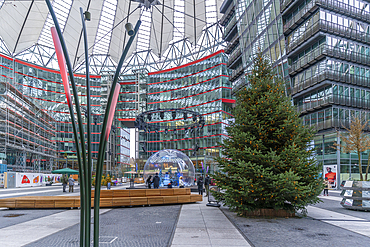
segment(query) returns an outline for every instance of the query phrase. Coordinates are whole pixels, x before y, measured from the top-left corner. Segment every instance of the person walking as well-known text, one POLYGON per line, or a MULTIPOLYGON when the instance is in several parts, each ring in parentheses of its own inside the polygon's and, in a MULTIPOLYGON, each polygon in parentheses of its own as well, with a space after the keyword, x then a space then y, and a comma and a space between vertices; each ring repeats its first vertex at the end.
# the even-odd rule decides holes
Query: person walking
POLYGON ((66 174, 65 173, 62 177, 63 192, 66 192, 66 188, 68 183, 68 178, 66 174))
POLYGON ((206 191, 206 195, 204 196, 208 196, 209 190, 210 179, 208 174, 207 173, 204 183, 206 191))
POLYGON ((73 191, 72 192, 73 194, 74 190, 73 189, 75 180, 73 178, 71 174, 68 180, 69 186, 69 192, 73 191))
POLYGON ((328 196, 328 190, 330 186, 327 176, 324 181, 324 191, 323 195, 326 196, 324 195, 328 196))
POLYGON ((148 189, 152 189, 151 188, 152 180, 151 182, 152 176, 150 175, 147 179, 146 181, 148 189))
POLYGON ((159 187, 160 179, 158 175, 158 174, 157 172, 153 179, 153 183, 154 189, 158 189, 159 187))
POLYGON ((179 178, 179 188, 184 188, 184 183, 183 178, 181 175, 179 178))
POLYGON ((197 184, 198 188, 198 191, 199 195, 203 195, 203 177, 201 176, 198 180, 197 184))

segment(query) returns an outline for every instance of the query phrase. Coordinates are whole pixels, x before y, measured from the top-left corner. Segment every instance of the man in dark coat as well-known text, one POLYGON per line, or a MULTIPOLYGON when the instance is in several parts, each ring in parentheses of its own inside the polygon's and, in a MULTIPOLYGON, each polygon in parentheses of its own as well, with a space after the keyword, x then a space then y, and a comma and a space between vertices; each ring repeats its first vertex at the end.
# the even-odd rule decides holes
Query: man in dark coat
POLYGON ((65 173, 62 177, 63 192, 66 192, 66 188, 68 183, 68 178, 66 174, 65 173))
POLYGON ((197 182, 198 187, 198 191, 199 195, 203 195, 203 177, 200 177, 197 182))
POLYGON ((153 179, 153 187, 156 189, 160 188, 159 187, 160 179, 158 175, 158 174, 157 172, 153 179))
POLYGON ((204 183, 206 191, 206 195, 204 196, 208 196, 209 190, 210 179, 208 174, 207 173, 204 183))

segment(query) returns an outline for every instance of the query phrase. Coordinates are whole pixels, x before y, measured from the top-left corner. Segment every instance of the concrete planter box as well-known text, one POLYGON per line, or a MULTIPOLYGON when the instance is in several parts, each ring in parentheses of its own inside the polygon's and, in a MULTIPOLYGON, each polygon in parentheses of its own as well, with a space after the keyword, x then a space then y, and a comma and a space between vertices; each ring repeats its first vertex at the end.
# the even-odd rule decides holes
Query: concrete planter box
POLYGON ((340 203, 343 207, 350 209, 366 211, 370 211, 370 181, 343 181, 341 185, 342 190, 341 195, 343 199, 340 203))
POLYGON ((252 211, 248 211, 244 213, 243 212, 243 216, 254 216, 271 217, 294 217, 296 213, 285 210, 279 209, 281 210, 269 209, 257 209, 259 210, 252 211))

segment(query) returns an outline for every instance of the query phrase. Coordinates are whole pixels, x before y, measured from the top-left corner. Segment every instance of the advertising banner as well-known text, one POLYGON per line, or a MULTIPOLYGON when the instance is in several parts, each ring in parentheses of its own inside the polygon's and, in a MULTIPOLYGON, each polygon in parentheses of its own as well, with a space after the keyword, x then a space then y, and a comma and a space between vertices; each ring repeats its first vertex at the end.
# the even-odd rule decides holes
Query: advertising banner
POLYGON ((43 184, 53 182, 51 183, 56 183, 60 182, 61 174, 49 174, 33 173, 29 173, 17 172, 16 175, 16 187, 31 187, 42 186, 43 184))
POLYGON ((337 165, 324 165, 323 168, 324 179, 327 179, 329 183, 330 187, 330 188, 335 189, 337 188, 337 176, 336 178, 337 170, 337 165))

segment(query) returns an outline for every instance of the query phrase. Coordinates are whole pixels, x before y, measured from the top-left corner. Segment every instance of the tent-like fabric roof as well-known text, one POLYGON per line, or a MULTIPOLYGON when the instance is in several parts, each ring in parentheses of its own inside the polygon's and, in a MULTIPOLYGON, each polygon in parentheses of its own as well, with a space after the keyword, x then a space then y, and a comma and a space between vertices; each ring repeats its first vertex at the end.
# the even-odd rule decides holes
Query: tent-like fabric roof
MULTIPOLYGON (((83 48, 82 28, 79 7, 91 13, 91 21, 87 22, 89 49, 89 55, 109 55, 117 63, 127 38, 124 26, 128 22, 135 24, 139 18, 143 22, 133 46, 129 52, 127 58, 135 51, 151 49, 154 54, 159 57, 163 56, 170 43, 177 39, 188 38, 190 42, 195 44, 199 40, 204 27, 214 24, 218 19, 218 13, 223 0, 93 0, 54 0, 52 3, 65 38, 69 54, 74 67, 84 61, 83 48)), ((10 1, 0 0, 0 37, 5 44, 10 55, 15 56, 36 45, 52 48, 53 44, 49 28, 54 25, 45 2, 41 0, 17 1, 10 1)), ((46 51, 42 51, 43 55, 53 57, 55 53, 46 54, 46 51)))

